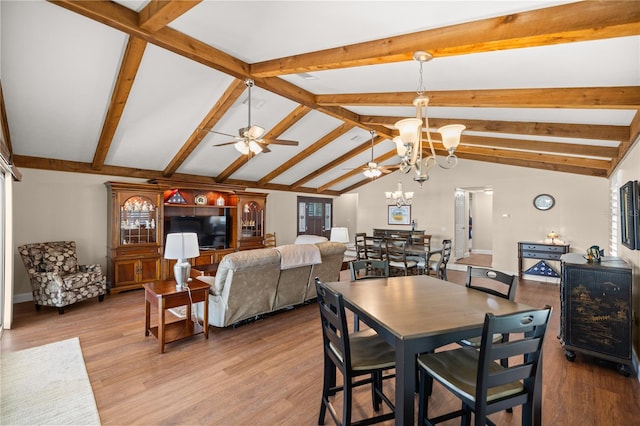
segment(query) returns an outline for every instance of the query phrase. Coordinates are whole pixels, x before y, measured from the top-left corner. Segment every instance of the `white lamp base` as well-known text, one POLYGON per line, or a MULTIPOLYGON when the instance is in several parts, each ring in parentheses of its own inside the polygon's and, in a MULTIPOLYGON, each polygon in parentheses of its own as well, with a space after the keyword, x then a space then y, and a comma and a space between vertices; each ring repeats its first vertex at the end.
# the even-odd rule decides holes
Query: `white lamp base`
POLYGON ((188 280, 190 276, 190 271, 191 267, 190 264, 182 259, 179 259, 174 266, 174 275, 176 282, 176 288, 179 290, 185 287, 188 287, 188 280))

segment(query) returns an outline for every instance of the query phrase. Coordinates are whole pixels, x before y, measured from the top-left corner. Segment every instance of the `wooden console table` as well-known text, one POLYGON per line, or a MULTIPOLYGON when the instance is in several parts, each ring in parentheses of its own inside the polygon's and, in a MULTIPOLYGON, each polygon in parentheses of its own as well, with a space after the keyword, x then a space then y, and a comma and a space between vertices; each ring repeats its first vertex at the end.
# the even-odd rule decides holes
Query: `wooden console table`
POLYGON ((523 273, 523 259, 528 258, 542 260, 560 260, 561 255, 569 252, 570 248, 570 244, 549 244, 534 242, 518 242, 518 270, 519 278, 522 279, 523 273))
POLYGON ((159 352, 163 354, 165 344, 203 333, 208 340, 208 297, 210 285, 198 280, 189 281, 189 286, 191 298, 189 296, 189 290, 185 289, 177 290, 175 281, 159 281, 144 284, 145 292, 145 336, 152 334, 157 338, 159 346, 159 352), (165 324, 165 309, 187 305, 185 318, 176 322, 165 324), (191 317, 191 303, 204 302, 203 325, 193 321, 191 317), (151 327, 150 320, 151 303, 156 303, 158 312, 158 327, 151 327))

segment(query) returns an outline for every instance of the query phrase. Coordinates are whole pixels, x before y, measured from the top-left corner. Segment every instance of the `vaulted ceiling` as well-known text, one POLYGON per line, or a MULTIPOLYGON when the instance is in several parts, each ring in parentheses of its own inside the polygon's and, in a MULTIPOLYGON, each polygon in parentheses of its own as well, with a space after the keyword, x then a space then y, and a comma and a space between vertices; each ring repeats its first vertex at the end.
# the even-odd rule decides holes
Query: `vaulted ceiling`
MULTIPOLYGON (((1 1, 1 73, 4 133, 16 166, 145 178, 158 178, 235 184, 249 187, 337 195, 368 183, 361 170, 371 158, 388 167, 400 162, 391 139, 398 134, 393 124, 399 119, 416 115, 412 103, 419 85, 419 64, 411 59, 415 50, 429 51, 435 58, 424 65, 424 86, 430 99, 429 122, 432 129, 455 122, 467 126, 456 154, 459 158, 603 177, 607 177, 640 135, 640 1, 571 2, 527 1, 510 2, 392 1, 295 2, 291 1, 1 1), (271 152, 248 158, 231 145, 214 146, 234 139, 208 130, 234 135, 248 123, 247 78, 253 79, 251 122, 266 128, 266 137, 299 141, 299 146, 270 145, 271 152), (372 151, 370 130, 377 132, 372 151)), ((436 132, 434 138, 437 155, 446 154, 436 132)))

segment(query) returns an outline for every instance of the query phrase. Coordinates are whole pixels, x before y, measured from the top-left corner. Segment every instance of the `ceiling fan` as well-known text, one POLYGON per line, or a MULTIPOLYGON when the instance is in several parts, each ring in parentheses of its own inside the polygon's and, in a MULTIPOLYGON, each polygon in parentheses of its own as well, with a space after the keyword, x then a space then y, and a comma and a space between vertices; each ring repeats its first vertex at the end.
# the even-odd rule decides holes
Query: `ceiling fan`
POLYGON ((264 134, 265 128, 251 124, 251 89, 254 85, 254 81, 246 78, 245 83, 248 89, 248 125, 238 130, 238 136, 212 130, 210 132, 234 138, 234 141, 212 145, 215 147, 230 145, 234 145, 236 149, 243 154, 251 156, 262 152, 265 153, 270 152, 268 145, 278 145, 297 146, 299 142, 289 140, 260 138, 264 134))
POLYGON ((393 171, 383 166, 378 165, 374 160, 374 154, 373 150, 374 144, 375 131, 371 130, 371 161, 367 163, 367 166, 363 167, 363 172, 366 177, 373 178, 379 177, 383 173, 387 174, 393 171))

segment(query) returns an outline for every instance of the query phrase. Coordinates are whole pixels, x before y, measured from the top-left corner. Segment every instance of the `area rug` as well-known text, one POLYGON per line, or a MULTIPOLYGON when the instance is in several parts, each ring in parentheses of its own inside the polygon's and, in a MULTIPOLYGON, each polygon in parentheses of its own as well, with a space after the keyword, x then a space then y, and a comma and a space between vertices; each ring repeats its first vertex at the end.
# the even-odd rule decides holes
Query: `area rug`
POLYGON ((86 369, 78 337, 71 339, 32 348, 16 352, 2 354, 0 376, 0 424, 5 425, 100 425, 100 420, 91 386, 86 369))

